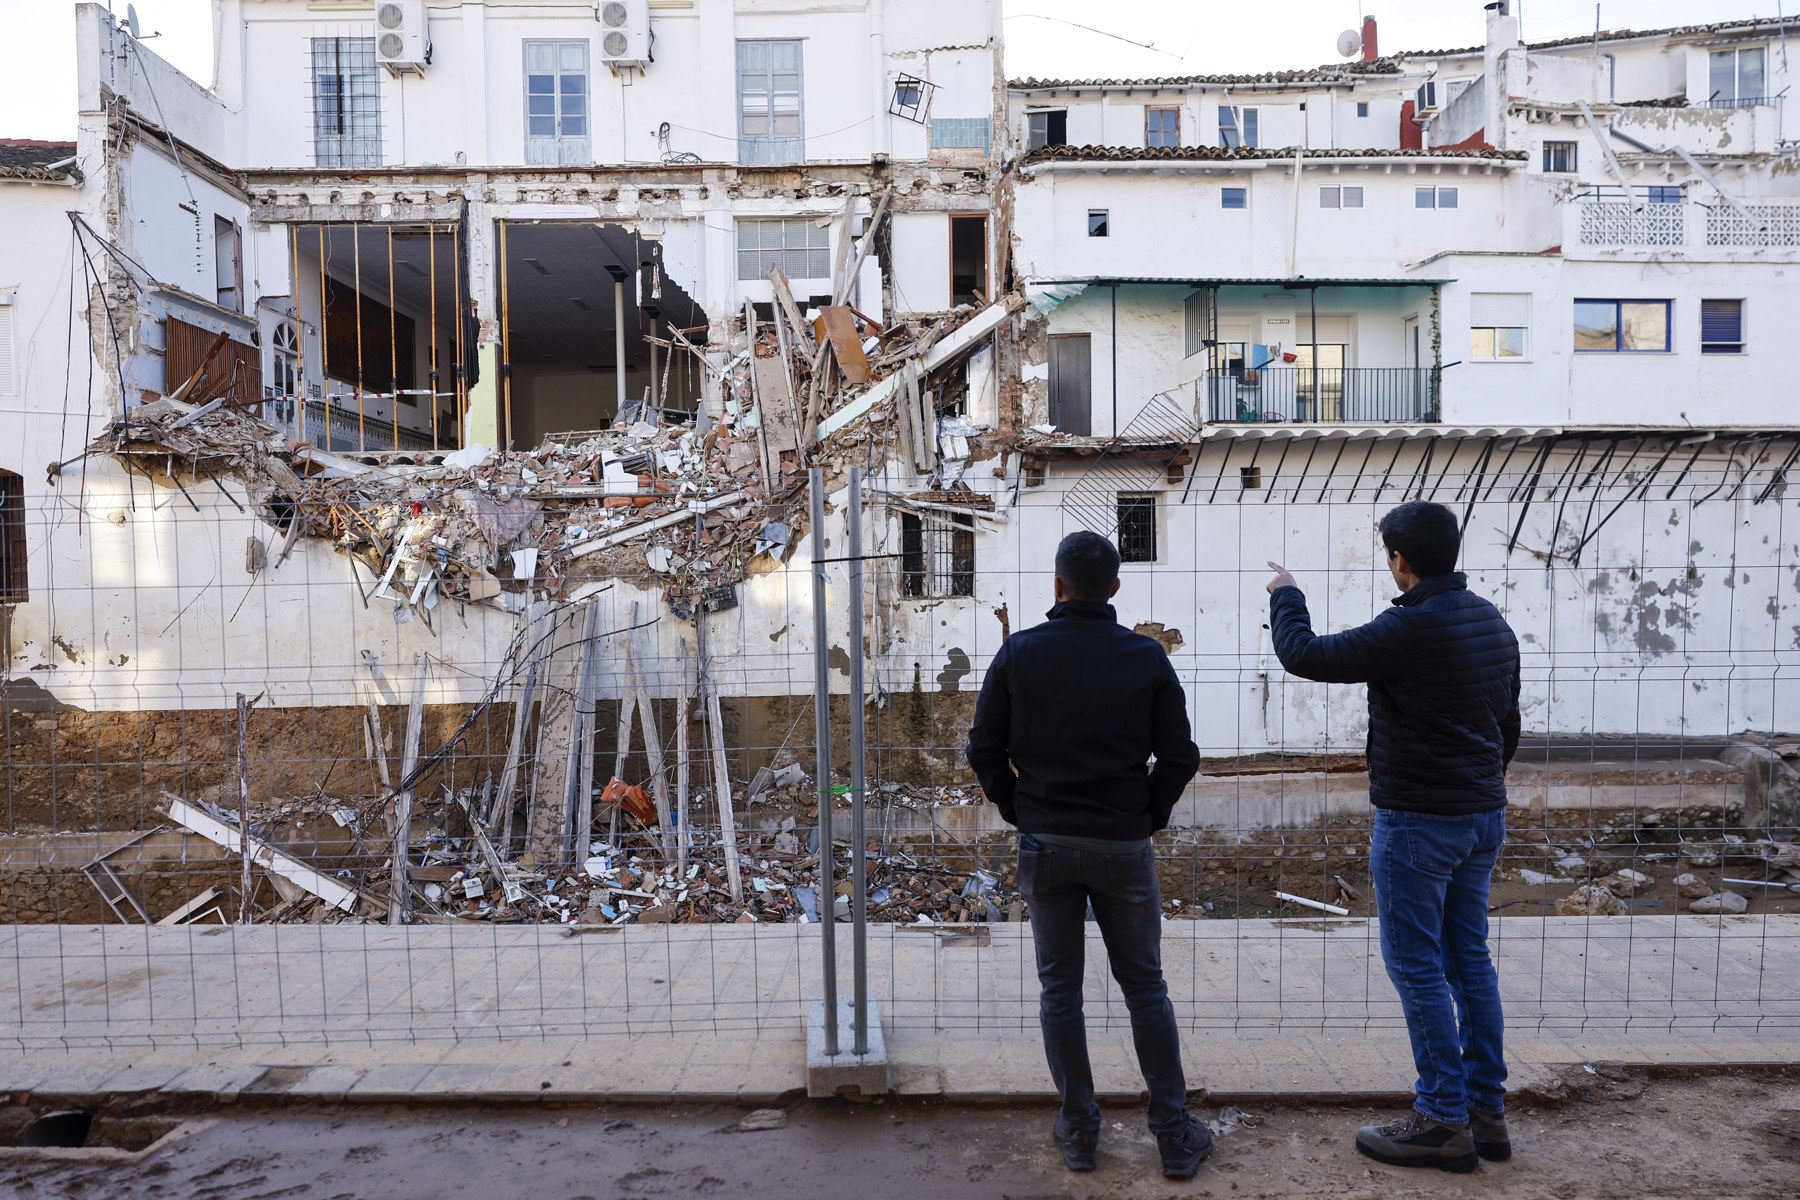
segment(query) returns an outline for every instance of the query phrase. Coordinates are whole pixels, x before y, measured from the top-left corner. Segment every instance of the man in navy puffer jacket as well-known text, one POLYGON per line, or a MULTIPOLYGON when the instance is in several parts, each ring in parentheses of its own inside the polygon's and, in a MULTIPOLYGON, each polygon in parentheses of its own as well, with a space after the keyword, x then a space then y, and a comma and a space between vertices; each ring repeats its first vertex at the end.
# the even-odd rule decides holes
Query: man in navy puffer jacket
POLYGON ((1371 799, 1377 810, 1370 857, 1385 965, 1402 1002, 1418 1074, 1414 1111, 1396 1123, 1359 1130, 1356 1147, 1373 1158, 1399 1165, 1471 1170, 1479 1157, 1502 1160, 1511 1154, 1503 1112, 1502 1014, 1497 979, 1486 945, 1489 884, 1505 832, 1505 771, 1518 746, 1520 674, 1518 640, 1494 604, 1468 591, 1465 575, 1454 570, 1461 542, 1455 515, 1441 505, 1415 500, 1390 511, 1379 524, 1389 569, 1402 594, 1372 622, 1337 634, 1315 636, 1303 593, 1279 563, 1269 587, 1273 647, 1289 673, 1323 683, 1367 683, 1369 706, 1367 754, 1371 799))

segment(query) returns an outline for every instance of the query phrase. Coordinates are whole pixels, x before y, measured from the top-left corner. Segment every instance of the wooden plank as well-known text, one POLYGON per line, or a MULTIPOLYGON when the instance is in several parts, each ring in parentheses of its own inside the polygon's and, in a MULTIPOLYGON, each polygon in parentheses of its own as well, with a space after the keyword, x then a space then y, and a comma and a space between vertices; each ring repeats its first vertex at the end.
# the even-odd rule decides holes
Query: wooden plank
POLYGON ((600 605, 591 602, 587 607, 578 699, 578 732, 572 749, 580 756, 570 773, 574 785, 570 799, 567 827, 569 833, 568 860, 578 862, 585 859, 591 842, 594 786, 594 741, 597 723, 598 664, 601 653, 599 634, 600 605))
POLYGON ((527 666, 521 690, 515 702, 515 716, 508 751, 497 790, 487 816, 486 827, 491 832, 498 830, 503 843, 510 847, 515 807, 514 798, 527 730, 530 724, 543 648, 531 639, 537 631, 536 617, 527 622, 527 666))
POLYGON ((685 874, 691 841, 689 809, 690 782, 689 775, 689 682, 687 648, 684 641, 680 657, 680 681, 677 702, 676 724, 677 858, 678 872, 685 874))
POLYGON ((251 858, 248 840, 250 825, 247 771, 247 716, 250 702, 240 691, 236 696, 236 777, 238 797, 239 828, 246 837, 240 840, 240 886, 239 923, 250 923, 252 916, 251 894, 253 889, 251 858))
POLYGON ((821 341, 828 341, 845 380, 852 385, 866 383, 870 377, 870 369, 853 314, 846 306, 832 304, 821 309, 814 327, 821 341))
POLYGON ((874 211, 866 232, 860 242, 854 259, 845 273, 838 281, 834 293, 834 304, 845 304, 854 287, 862 265, 873 245, 878 231, 885 217, 893 194, 891 188, 884 191, 874 211))
POLYGON ((413 799, 410 778, 417 765, 422 728, 424 700, 429 668, 426 656, 415 655, 413 692, 409 706, 400 780, 403 789, 395 799, 393 853, 390 868, 390 894, 388 924, 395 927, 404 923, 408 897, 408 865, 413 799))
POLYGON ((538 732, 533 760, 531 794, 526 821, 526 852, 545 862, 560 862, 564 844, 563 812, 570 783, 568 772, 573 760, 570 751, 575 729, 575 714, 581 646, 577 623, 581 609, 569 605, 549 613, 544 666, 540 674, 541 697, 538 707, 538 732))
POLYGON ((777 310, 785 320, 782 327, 794 338, 798 340, 800 347, 809 356, 813 349, 812 339, 793 294, 788 279, 779 267, 772 267, 769 276, 777 310))
MULTIPOLYGON (((728 886, 733 903, 741 903, 743 897, 730 778, 724 744, 723 725, 719 699, 716 689, 708 681, 703 684, 716 798, 719 812, 728 886)), ((821 906, 829 904, 830 898, 821 898, 821 906)))
POLYGON ((658 825, 656 837, 666 862, 668 858, 668 836, 672 823, 662 744, 650 693, 644 678, 642 648, 638 626, 638 606, 635 602, 632 606, 632 627, 626 638, 627 667, 636 704, 650 777, 651 790, 656 806, 658 825))
POLYGON ((285 879, 336 908, 348 912, 354 908, 358 893, 333 877, 312 869, 299 860, 255 837, 241 838, 238 830, 219 821, 203 810, 165 791, 166 811, 176 824, 232 852, 237 852, 241 844, 247 844, 253 861, 258 865, 285 879))

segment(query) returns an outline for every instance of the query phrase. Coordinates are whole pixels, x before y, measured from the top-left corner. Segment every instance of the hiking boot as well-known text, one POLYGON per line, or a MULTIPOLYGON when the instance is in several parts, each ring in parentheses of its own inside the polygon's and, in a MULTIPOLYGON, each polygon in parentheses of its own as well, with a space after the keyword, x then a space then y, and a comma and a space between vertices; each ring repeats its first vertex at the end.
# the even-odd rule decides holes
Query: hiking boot
POLYGON ((1070 1170, 1083 1172, 1095 1170, 1097 1165, 1097 1131, 1071 1128, 1059 1118, 1053 1128, 1053 1137, 1061 1153, 1065 1167, 1070 1170))
POLYGON ((1211 1152, 1213 1144, 1212 1135, 1204 1123, 1192 1115, 1187 1115, 1185 1128, 1175 1132, 1155 1134, 1161 1160, 1163 1173, 1166 1178, 1184 1180, 1192 1177, 1200 1164, 1211 1152))
POLYGON ((1491 1161, 1506 1161, 1512 1156, 1507 1124, 1503 1114, 1486 1112, 1471 1106, 1469 1127, 1476 1151, 1480 1158, 1491 1161))
POLYGON ((1387 1125, 1362 1127, 1354 1138, 1358 1151, 1381 1162, 1404 1167, 1435 1167, 1448 1171, 1470 1171, 1479 1164, 1475 1144, 1467 1124, 1452 1125, 1436 1121, 1414 1110, 1404 1117, 1387 1125))

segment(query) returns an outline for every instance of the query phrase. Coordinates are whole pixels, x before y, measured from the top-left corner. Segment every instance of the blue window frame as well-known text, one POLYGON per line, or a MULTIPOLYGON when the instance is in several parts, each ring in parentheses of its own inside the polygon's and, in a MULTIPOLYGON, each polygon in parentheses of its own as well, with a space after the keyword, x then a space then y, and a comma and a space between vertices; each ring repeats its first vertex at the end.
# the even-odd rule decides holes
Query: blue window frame
POLYGON ((1222 187, 1221 192, 1221 208, 1226 209, 1234 209, 1241 210, 1247 208, 1247 189, 1243 187, 1222 187))
POLYGON ((1592 299, 1581 298, 1574 301, 1574 350, 1579 353, 1666 353, 1671 350, 1672 300, 1648 300, 1592 299))

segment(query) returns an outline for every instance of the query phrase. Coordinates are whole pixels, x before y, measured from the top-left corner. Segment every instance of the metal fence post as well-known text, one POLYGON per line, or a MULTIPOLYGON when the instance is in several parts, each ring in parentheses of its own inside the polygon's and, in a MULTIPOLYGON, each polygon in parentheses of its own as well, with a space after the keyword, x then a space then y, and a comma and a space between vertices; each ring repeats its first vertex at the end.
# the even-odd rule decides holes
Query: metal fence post
POLYGON ((815 734, 815 772, 818 808, 819 865, 817 890, 821 929, 825 1039, 827 1056, 839 1053, 835 935, 835 899, 831 735, 830 718, 826 568, 824 560, 824 481, 821 467, 809 470, 812 576, 815 734))
POLYGON ((851 836, 854 1054, 865 1055, 869 1049, 866 934, 866 875, 864 669, 862 534, 862 477, 859 467, 849 468, 846 512, 849 589, 848 625, 850 672, 850 709, 852 829, 851 836))

